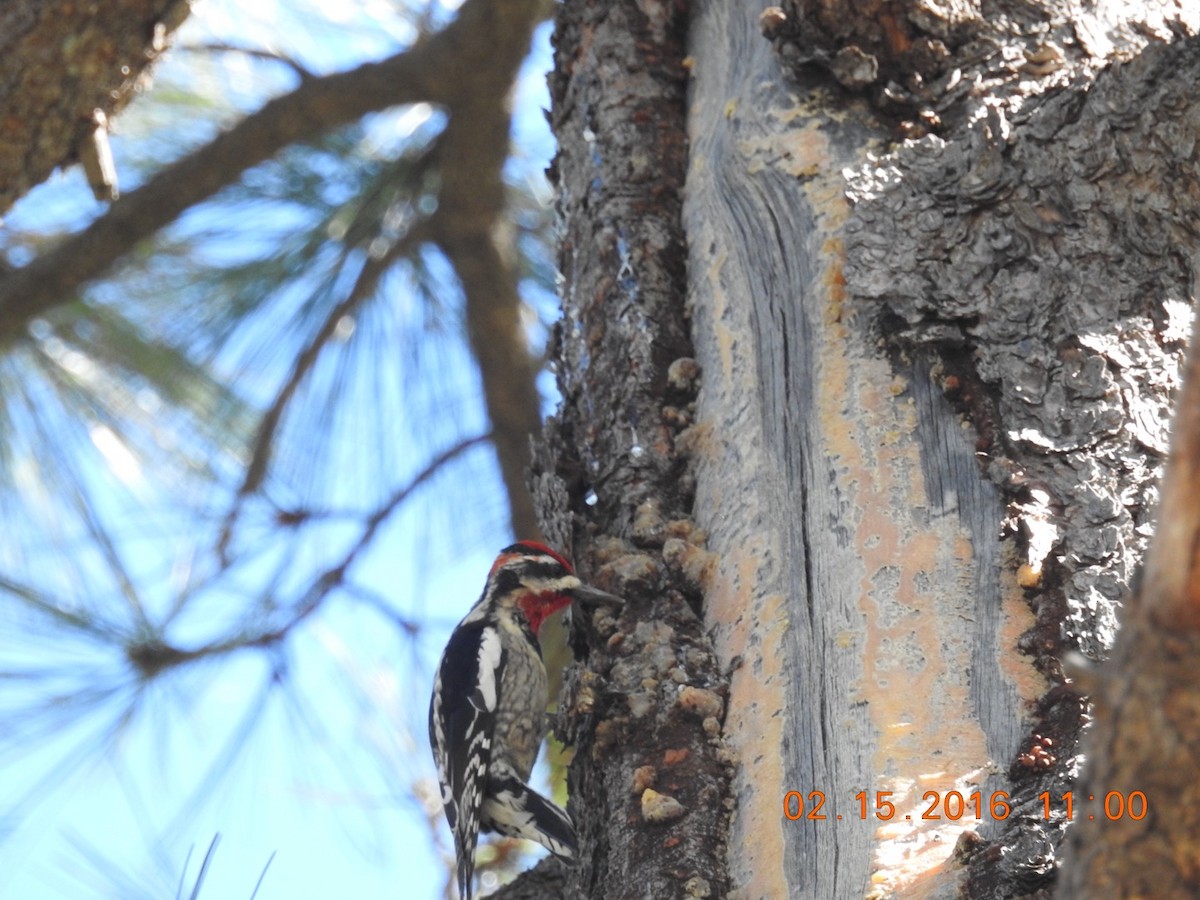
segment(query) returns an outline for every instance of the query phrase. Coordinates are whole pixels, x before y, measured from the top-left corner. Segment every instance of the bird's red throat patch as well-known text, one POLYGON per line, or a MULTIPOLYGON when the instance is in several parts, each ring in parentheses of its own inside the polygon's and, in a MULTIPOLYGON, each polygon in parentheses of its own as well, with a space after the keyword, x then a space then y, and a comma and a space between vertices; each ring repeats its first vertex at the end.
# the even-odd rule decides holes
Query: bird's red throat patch
POLYGON ((555 592, 544 592, 542 593, 528 593, 519 598, 518 603, 530 626, 535 635, 539 632, 541 626, 545 619, 555 612, 571 604, 571 598, 563 594, 555 592))

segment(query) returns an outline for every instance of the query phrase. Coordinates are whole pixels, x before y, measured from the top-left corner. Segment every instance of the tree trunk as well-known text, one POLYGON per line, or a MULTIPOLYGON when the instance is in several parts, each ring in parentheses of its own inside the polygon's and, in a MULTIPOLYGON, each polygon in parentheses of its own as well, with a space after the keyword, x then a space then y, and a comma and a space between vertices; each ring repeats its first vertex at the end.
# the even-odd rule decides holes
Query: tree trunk
MULTIPOLYGON (((1100 660, 1111 646, 1127 585, 1149 537, 1171 401, 1187 333, 1190 258, 1196 247, 1194 44, 1154 6, 1137 22, 1099 21, 1070 4, 998 4, 987 13, 898 2, 863 19, 848 5, 789 5, 759 14, 736 0, 693 2, 686 59, 677 6, 568 2, 560 11, 554 91, 563 236, 562 414, 549 432, 536 480, 547 535, 569 545, 594 580, 631 598, 619 621, 586 623, 564 729, 579 748, 570 786, 586 852, 568 896, 615 897, 1013 897, 1053 888, 1088 701, 1062 670, 1072 650, 1100 660), (690 72, 685 193, 680 73, 690 72), (687 718, 696 696, 716 715, 687 718), (720 852, 725 808, 732 808, 725 858, 720 852)), ((1076 799, 1074 819, 1098 812, 1076 799)))
POLYGON ((535 464, 534 488, 548 538, 570 548, 589 580, 623 595, 629 604, 619 620, 592 622, 576 651, 588 664, 568 680, 563 734, 589 764, 571 767, 570 791, 584 854, 567 881, 566 896, 627 897, 722 896, 728 891, 724 872, 729 760, 720 738, 726 680, 705 634, 699 607, 706 553, 690 515, 695 491, 687 470, 696 375, 686 315, 686 252, 680 215, 687 154, 685 127, 685 18, 680 5, 622 2, 563 6, 557 22, 553 122, 561 147, 555 164, 564 226, 559 265, 568 282, 558 339, 563 407, 535 464))
MULTIPOLYGON (((1094 702, 1095 721, 1088 739, 1088 768, 1073 794, 1082 811, 1069 835, 1065 870, 1057 895, 1066 898, 1150 896, 1164 900, 1182 900, 1200 895, 1200 769, 1195 752, 1200 743, 1200 693, 1195 676, 1200 649, 1200 434, 1200 341, 1193 329, 1184 387, 1177 412, 1156 535, 1139 593, 1124 623, 1113 658, 1097 671, 1078 673, 1094 702)), ((1197 49, 1194 43, 1175 55, 1177 76, 1196 78, 1197 49)))
MULTIPOLYGON (((108 152, 106 119, 117 113, 134 96, 141 74, 164 48, 168 36, 190 13, 188 0, 125 0, 103 4, 54 0, 8 0, 0 6, 0 165, 0 215, 31 188, 45 180, 56 167, 70 165, 83 157, 86 163, 108 152)), ((107 190, 88 173, 98 197, 115 194, 115 182, 107 190)))

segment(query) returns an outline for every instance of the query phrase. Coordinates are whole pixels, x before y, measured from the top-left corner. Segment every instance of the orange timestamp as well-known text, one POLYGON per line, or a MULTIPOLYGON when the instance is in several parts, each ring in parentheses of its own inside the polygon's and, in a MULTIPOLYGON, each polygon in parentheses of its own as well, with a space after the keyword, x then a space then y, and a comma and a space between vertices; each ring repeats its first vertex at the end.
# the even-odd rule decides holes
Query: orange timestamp
MULTIPOLYGON (((966 793, 954 790, 943 792, 929 790, 920 795, 922 808, 917 812, 904 814, 897 810, 892 791, 862 791, 853 795, 857 817, 863 820, 870 818, 882 821, 897 820, 918 820, 1007 819, 1012 812, 1011 795, 1005 791, 995 791, 988 794, 978 791, 966 793)), ((1148 802, 1144 791, 1110 791, 1103 795, 1101 804, 1086 818, 1093 820, 1100 817, 1113 821, 1121 819, 1143 820, 1148 812, 1148 802)), ((827 799, 824 792, 814 790, 804 794, 795 790, 786 792, 783 799, 783 814, 789 820, 821 821, 831 819, 842 820, 844 815, 826 812, 827 799)), ((1044 819, 1048 821, 1063 815, 1068 821, 1075 818, 1076 798, 1071 790, 1054 797, 1048 790, 1037 795, 1044 819)), ((1087 801, 1095 803, 1099 798, 1088 794, 1087 801)))

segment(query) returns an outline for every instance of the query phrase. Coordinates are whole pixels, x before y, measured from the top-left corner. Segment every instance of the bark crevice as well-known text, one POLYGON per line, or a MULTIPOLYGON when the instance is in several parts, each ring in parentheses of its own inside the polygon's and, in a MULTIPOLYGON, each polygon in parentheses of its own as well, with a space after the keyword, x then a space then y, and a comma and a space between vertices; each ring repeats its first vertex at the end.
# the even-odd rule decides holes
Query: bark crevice
POLYGON ((1017 643, 1033 659, 1049 686, 1008 765, 1015 814, 997 825, 997 845, 971 857, 971 896, 999 896, 996 891, 1029 892, 1052 885, 1067 818, 1044 815, 1041 794, 1063 795, 1075 779, 1087 703, 1063 676, 1062 657, 1073 649, 1102 660, 1116 636, 1119 607, 1152 528, 1168 422, 1184 345, 1189 277, 1188 248, 1196 245, 1195 209, 1200 208, 1200 172, 1191 149, 1199 136, 1186 91, 1200 74, 1200 45, 1192 40, 1152 46, 1098 76, 1086 94, 1077 82, 1062 95, 1031 96, 1018 107, 993 97, 986 115, 968 116, 955 132, 908 142, 850 178, 854 215, 847 227, 847 288, 863 303, 876 303, 901 322, 886 338, 908 366, 923 360, 933 382, 977 428, 976 457, 1006 503, 1005 533, 1019 559, 1017 579, 1038 621, 1017 643), (984 397, 992 413, 975 415, 984 397))
POLYGON ((571 810, 581 832, 582 858, 567 878, 568 895, 603 897, 714 897, 726 895, 725 850, 730 759, 721 739, 727 685, 698 613, 710 564, 702 532, 690 520, 695 488, 688 459, 699 436, 692 421, 699 376, 692 355, 687 308, 687 249, 680 216, 687 159, 685 38, 688 18, 682 4, 619 3, 562 5, 555 34, 556 70, 551 80, 552 122, 561 146, 554 167, 562 229, 559 264, 565 280, 564 313, 554 347, 563 402, 535 454, 534 489, 546 536, 570 549, 588 579, 627 598, 618 620, 608 616, 575 625, 574 645, 579 662, 569 674, 559 730, 577 750, 570 774, 571 810))

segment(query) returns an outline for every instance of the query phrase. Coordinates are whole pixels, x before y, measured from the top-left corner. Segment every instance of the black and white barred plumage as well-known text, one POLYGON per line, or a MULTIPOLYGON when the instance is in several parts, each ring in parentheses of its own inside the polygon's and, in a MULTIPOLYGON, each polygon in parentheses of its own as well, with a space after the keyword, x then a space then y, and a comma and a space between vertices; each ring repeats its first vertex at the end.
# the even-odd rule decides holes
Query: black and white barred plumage
POLYGON ((544 735, 547 700, 547 678, 536 633, 547 616, 575 601, 620 603, 620 599, 582 584, 564 558, 543 544, 522 541, 503 550, 493 565, 481 597, 451 635, 437 672, 429 714, 430 739, 441 785, 444 810, 454 836, 459 893, 462 900, 469 898, 473 878, 475 850, 480 830, 536 841, 562 859, 574 858, 577 840, 569 814, 526 785, 544 735))

